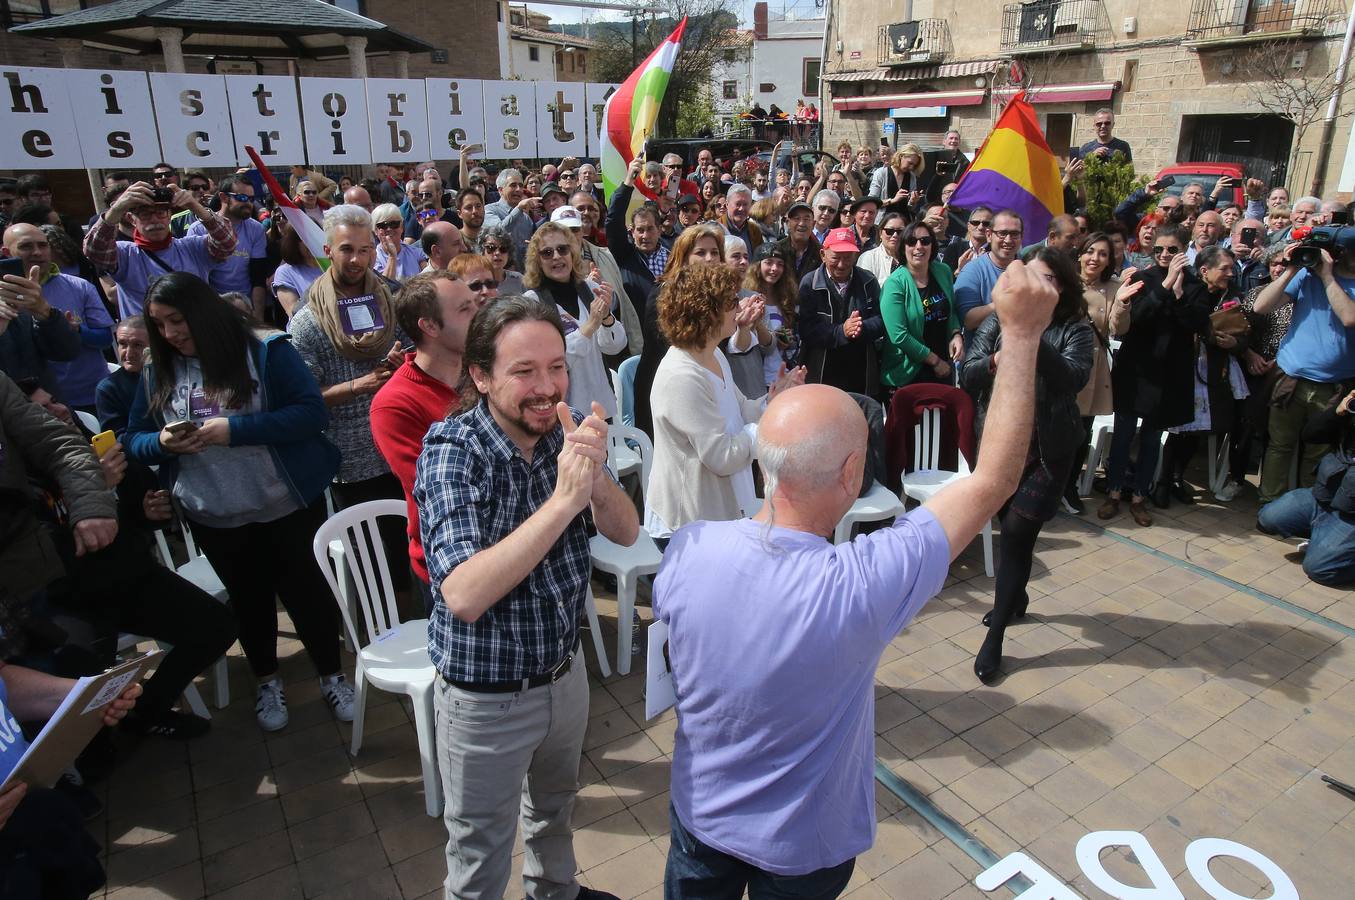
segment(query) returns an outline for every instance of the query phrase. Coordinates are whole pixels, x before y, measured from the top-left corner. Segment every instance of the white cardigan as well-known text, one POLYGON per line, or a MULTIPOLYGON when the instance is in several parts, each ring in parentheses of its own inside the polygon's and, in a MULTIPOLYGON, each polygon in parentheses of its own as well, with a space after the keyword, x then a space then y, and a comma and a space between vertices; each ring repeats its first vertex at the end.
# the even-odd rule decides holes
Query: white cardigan
MULTIPOLYGON (((654 436, 654 460, 646 496, 648 507, 672 530, 698 520, 731 520, 743 517, 732 483, 732 476, 750 465, 754 457, 754 440, 750 430, 729 434, 707 369, 689 352, 674 346, 667 351, 656 372, 651 393, 654 436)), ((766 407, 761 400, 747 400, 730 379, 746 423, 757 423, 766 407)))
MULTIPOLYGON (((585 414, 590 414, 592 402, 597 401, 603 408, 607 417, 615 419, 617 412, 615 393, 609 381, 602 353, 619 353, 626 345, 626 333, 620 318, 615 316, 612 326, 600 326, 590 338, 582 334, 579 321, 557 304, 557 309, 565 326, 566 359, 569 377, 569 389, 565 401, 573 408, 585 414)), ((542 299, 536 290, 528 290, 522 295, 535 300, 542 299)), ((596 291, 596 286, 589 281, 590 286, 596 291)))

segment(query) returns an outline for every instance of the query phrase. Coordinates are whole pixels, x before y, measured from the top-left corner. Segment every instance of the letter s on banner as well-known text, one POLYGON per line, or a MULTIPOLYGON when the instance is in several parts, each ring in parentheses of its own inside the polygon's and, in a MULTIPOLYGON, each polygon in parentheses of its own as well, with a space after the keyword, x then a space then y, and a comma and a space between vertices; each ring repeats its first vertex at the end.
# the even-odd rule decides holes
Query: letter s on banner
POLYGON ((368 131, 367 105, 364 80, 348 78, 320 78, 302 77, 300 81, 301 101, 308 163, 313 165, 334 164, 367 164, 373 161, 368 131))
POLYGON ((507 159, 513 157, 531 158, 537 156, 537 135, 535 109, 536 95, 534 82, 510 80, 482 81, 484 110, 486 157, 490 159, 507 159))
POLYGON ((19 170, 78 168, 83 167, 83 157, 74 117, 70 106, 63 69, 4 67, 0 69, 0 167, 19 170))
POLYGON ((232 166, 238 164, 224 79, 222 75, 172 73, 150 73, 152 97, 154 101, 164 161, 176 167, 232 166))
POLYGON ((79 134, 85 168, 150 168, 163 158, 156 125, 150 89, 146 73, 141 71, 72 69, 65 72, 70 103, 76 120, 81 123, 79 134))
POLYGON ((1098 831, 1084 835, 1076 844, 1076 858, 1080 868, 1093 885, 1118 900, 1184 900, 1183 895, 1147 839, 1141 834, 1131 831, 1098 831), (1129 847, 1153 885, 1147 888, 1125 885, 1109 874, 1099 858, 1102 849, 1119 846, 1129 847))

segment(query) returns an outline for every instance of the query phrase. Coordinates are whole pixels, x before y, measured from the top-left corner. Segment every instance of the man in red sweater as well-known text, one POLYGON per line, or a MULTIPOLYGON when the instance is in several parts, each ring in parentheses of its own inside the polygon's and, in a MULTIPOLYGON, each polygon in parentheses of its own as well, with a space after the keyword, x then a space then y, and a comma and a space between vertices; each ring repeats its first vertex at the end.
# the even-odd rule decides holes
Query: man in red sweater
POLYGON ((423 599, 426 614, 431 613, 433 600, 421 541, 417 510, 413 495, 416 466, 426 432, 433 423, 459 411, 460 396, 456 388, 462 375, 465 340, 471 320, 480 307, 480 298, 465 282, 446 270, 428 270, 407 280, 394 300, 397 323, 415 342, 415 351, 406 353, 405 361, 373 398, 369 420, 376 446, 402 485, 408 505, 410 566, 415 576, 413 583, 423 599))

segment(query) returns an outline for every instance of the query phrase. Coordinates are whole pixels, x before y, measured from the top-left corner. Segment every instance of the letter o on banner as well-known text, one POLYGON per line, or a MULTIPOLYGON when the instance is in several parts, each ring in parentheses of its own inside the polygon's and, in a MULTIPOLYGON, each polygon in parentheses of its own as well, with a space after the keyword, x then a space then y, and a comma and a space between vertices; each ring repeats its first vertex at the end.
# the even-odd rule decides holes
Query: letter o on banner
POLYGON ((1186 848, 1185 859, 1190 873, 1199 886, 1217 900, 1248 900, 1240 895, 1225 888, 1213 875, 1209 868, 1210 861, 1217 857, 1225 856, 1249 863, 1269 879, 1274 891, 1267 900, 1299 900, 1299 895, 1293 882, 1277 864, 1254 849, 1230 840, 1215 838, 1196 839, 1186 848))
POLYGON ((1184 900, 1183 895, 1147 839, 1139 832, 1127 831, 1098 831, 1084 835, 1076 845, 1076 859, 1080 868, 1093 885, 1118 900, 1184 900), (1125 885, 1108 873, 1100 859, 1102 849, 1118 846, 1129 847, 1153 885, 1145 888, 1125 885))

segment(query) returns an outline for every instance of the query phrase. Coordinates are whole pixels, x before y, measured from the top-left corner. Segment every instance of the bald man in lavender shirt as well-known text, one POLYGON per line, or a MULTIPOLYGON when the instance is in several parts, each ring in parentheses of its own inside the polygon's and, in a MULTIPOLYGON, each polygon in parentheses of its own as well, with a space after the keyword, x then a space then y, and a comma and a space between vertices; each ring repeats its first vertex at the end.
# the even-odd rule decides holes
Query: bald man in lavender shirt
POLYGON ((868 431, 858 405, 847 394, 823 384, 793 388, 772 400, 761 421, 757 444, 768 500, 754 519, 694 523, 675 533, 654 586, 654 613, 667 624, 678 717, 672 768, 670 845, 664 897, 709 900, 770 897, 833 898, 847 886, 856 856, 872 846, 875 824, 873 797, 874 677, 883 649, 942 586, 949 564, 1016 489, 1032 434, 1036 350, 1056 300, 1055 291, 1021 263, 1011 263, 992 292, 1005 340, 976 470, 889 527, 835 547, 825 539, 860 493, 868 431))

